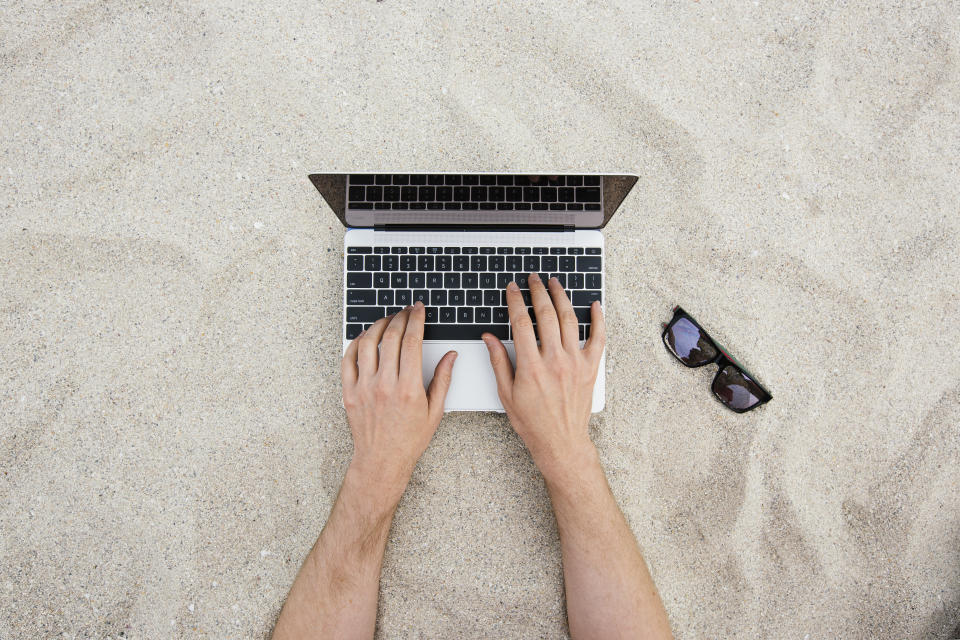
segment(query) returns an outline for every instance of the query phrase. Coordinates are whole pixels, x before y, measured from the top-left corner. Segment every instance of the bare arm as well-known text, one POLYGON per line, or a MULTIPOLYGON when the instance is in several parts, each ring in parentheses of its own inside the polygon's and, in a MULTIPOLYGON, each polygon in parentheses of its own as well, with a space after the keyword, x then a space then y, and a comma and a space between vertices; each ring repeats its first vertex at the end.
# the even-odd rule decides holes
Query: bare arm
POLYGON ((514 371, 502 342, 490 334, 484 335, 498 383, 499 396, 515 429, 525 443, 545 479, 557 519, 563 565, 569 627, 573 638, 671 638, 667 616, 635 539, 611 493, 595 449, 587 433, 593 388, 605 341, 605 329, 599 302, 591 308, 591 336, 583 348, 579 347, 577 321, 569 300, 556 279, 550 279, 549 294, 535 273, 528 278, 541 342, 539 346, 519 289, 513 283, 506 289, 518 365, 514 371))
POLYGON ((372 638, 375 630, 380 569, 393 515, 416 463, 430 441, 440 421, 456 354, 450 351, 439 363, 429 389, 423 389, 421 372, 424 307, 420 304, 378 322, 351 343, 343 358, 341 370, 345 406, 354 441, 354 455, 328 520, 293 584, 274 631, 274 639, 335 638, 372 638))

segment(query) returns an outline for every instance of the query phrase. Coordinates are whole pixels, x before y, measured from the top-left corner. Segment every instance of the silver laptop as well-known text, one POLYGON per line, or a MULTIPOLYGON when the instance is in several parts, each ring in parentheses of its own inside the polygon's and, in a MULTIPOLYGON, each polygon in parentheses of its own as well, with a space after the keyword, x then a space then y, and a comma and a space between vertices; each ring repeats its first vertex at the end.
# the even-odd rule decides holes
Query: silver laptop
MULTIPOLYGON (((561 175, 466 173, 339 173, 308 176, 347 230, 344 239, 343 347, 373 322, 419 300, 426 306, 422 381, 427 385, 440 358, 451 349, 459 352, 445 406, 446 411, 503 411, 485 346, 479 336, 485 331, 501 337, 511 358, 515 357, 504 292, 509 281, 517 281, 529 306, 528 273, 539 273, 544 282, 555 275, 564 286, 578 315, 581 344, 589 335, 589 305, 595 300, 603 301, 605 293, 603 228, 638 179, 633 175, 570 174, 561 175)), ((602 362, 593 394, 592 411, 601 411, 605 401, 605 376, 602 362)))

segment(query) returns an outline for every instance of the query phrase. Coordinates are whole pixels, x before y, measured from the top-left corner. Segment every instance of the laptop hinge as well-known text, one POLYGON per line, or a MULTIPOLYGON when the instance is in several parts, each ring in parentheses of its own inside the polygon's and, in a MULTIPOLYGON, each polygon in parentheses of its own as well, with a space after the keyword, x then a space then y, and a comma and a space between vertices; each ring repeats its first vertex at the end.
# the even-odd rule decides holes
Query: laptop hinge
POLYGON ((433 231, 456 232, 574 232, 577 228, 573 225, 455 225, 391 224, 375 224, 373 227, 374 231, 433 231))

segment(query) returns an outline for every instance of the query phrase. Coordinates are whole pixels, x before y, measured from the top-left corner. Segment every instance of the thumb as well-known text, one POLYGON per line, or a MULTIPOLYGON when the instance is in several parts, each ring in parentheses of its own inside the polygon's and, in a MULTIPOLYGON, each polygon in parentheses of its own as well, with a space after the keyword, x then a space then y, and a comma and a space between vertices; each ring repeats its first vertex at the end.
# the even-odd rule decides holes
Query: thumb
POLYGON ((489 334, 485 334, 483 339, 488 349, 490 360, 497 382, 498 389, 502 402, 508 399, 504 396, 509 393, 512 388, 514 377, 514 370, 505 347, 498 338, 489 334))
POLYGON ((453 366, 458 354, 454 351, 450 351, 443 356, 436 367, 434 375, 427 389, 427 393, 430 416, 438 423, 443 414, 444 402, 451 382, 453 366))

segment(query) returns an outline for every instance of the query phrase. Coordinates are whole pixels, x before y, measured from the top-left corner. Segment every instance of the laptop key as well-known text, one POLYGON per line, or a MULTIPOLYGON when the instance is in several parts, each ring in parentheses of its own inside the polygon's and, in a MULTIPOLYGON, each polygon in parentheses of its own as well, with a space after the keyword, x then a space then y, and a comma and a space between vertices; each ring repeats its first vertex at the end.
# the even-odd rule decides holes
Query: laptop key
POLYGON ((431 255, 423 255, 418 257, 417 264, 417 269, 424 272, 433 271, 434 269, 434 257, 431 255))
POLYGON ((579 323, 589 323, 591 320, 591 313, 589 307, 574 307, 574 312, 576 316, 579 323))
POLYGON ((347 323, 371 323, 376 321, 385 316, 384 307, 376 306, 348 306, 345 315, 347 323))
POLYGON ((385 271, 394 271, 398 270, 399 264, 399 257, 395 255, 383 255, 382 258, 382 269, 385 271))
POLYGON ((389 287, 390 281, 390 274, 385 272, 380 272, 373 275, 373 286, 377 288, 385 288, 389 287))
POLYGON ((483 289, 491 289, 496 287, 496 275, 493 273, 481 273, 479 279, 479 287, 483 289))
POLYGON ((409 286, 412 288, 422 288, 426 287, 426 277, 424 273, 409 273, 409 286))
POLYGON ((404 255, 400 257, 399 263, 401 270, 406 271, 415 271, 417 268, 417 256, 411 255, 404 255))
POLYGON ((540 267, 540 260, 539 256, 526 256, 523 261, 524 263, 523 270, 529 272, 534 272, 539 271, 540 267))
POLYGON ((500 291, 496 289, 489 289, 483 291, 483 304, 487 306, 492 307, 496 306, 500 304, 500 291))
POLYGON ((362 255, 348 255, 346 260, 347 266, 347 271, 363 271, 364 260, 362 255))
POLYGON ((429 294, 428 290, 424 289, 414 289, 412 293, 412 304, 418 301, 423 303, 425 305, 429 304, 429 294))
POLYGON ((569 273, 567 277, 568 287, 570 289, 584 289, 584 275, 580 273, 569 273))
POLYGON ((512 272, 520 271, 523 267, 523 258, 518 255, 512 255, 510 256, 506 256, 505 263, 505 269, 508 271, 514 271, 512 272))
POLYGON ((479 307, 474 310, 474 321, 478 323, 490 323, 492 314, 491 313, 491 309, 488 307, 479 307))
POLYGON ((471 258, 470 265, 472 271, 486 271, 487 267, 487 256, 475 256, 471 258))
POLYGON ((462 274, 462 287, 466 289, 474 289, 478 288, 478 274, 471 272, 467 272, 462 274))
POLYGON ((457 322, 463 324, 469 324, 473 322, 473 309, 470 307, 460 307, 457 311, 457 322))
POLYGON ((577 258, 577 270, 581 272, 601 272, 601 258, 597 256, 582 256, 577 258))
POLYGON ((443 287, 443 274, 439 273, 431 273, 427 275, 427 287, 431 289, 438 289, 443 287))
POLYGON ((413 303, 412 299, 412 294, 411 290, 407 289, 402 289, 395 292, 395 304, 400 305, 407 306, 413 303))
POLYGON ((584 253, 584 248, 582 247, 572 247, 568 248, 567 253, 571 255, 583 255, 584 253))
POLYGON ((500 290, 505 289, 507 285, 511 282, 513 277, 512 273, 497 273, 497 289, 500 290))
POLYGON ((430 300, 430 304, 434 306, 442 306, 447 304, 447 291, 440 289, 438 290, 432 290, 430 293, 431 297, 430 300))
POLYGON ((469 187, 458 186, 454 188, 454 200, 461 202, 469 201, 471 198, 471 192, 469 187))
POLYGON ((444 255, 436 256, 435 266, 437 271, 447 272, 451 270, 451 256, 444 255))
POLYGON ((455 289, 461 287, 460 280, 460 273, 444 273, 444 287, 447 289, 455 289))
POLYGON ((565 272, 570 272, 576 270, 576 259, 571 256, 559 256, 559 270, 565 272))
POLYGON ((496 323, 509 323, 509 315, 507 307, 500 306, 493 309, 493 321, 496 323))
POLYGON ((466 304, 473 307, 479 306, 483 304, 482 292, 477 289, 467 290, 466 297, 466 304))
POLYGON ((486 324, 427 324, 424 328, 424 340, 480 340, 482 333, 490 333, 503 340, 508 338, 508 325, 486 324))
POLYGON ((348 340, 352 340, 358 336, 362 331, 363 329, 361 324, 348 324, 346 327, 346 337, 348 340))
POLYGON ((376 299, 376 291, 373 289, 348 289, 346 299, 347 305, 364 306, 372 306, 377 304, 376 299))
POLYGON ((402 272, 396 272, 391 275, 391 287, 395 289, 404 288, 407 286, 407 274, 402 272))
POLYGON ((395 306, 391 306, 386 308, 386 312, 388 316, 390 316, 394 315, 402 310, 402 307, 395 306))
POLYGON ((448 304, 455 306, 463 306, 465 303, 465 291, 461 289, 454 289, 448 291, 448 304))
POLYGON ((374 174, 351 174, 349 180, 350 184, 359 185, 370 185, 374 183, 374 174))
POLYGON ((558 263, 557 256, 545 256, 541 258, 541 269, 552 272, 558 270, 558 263))
POLYGON ((592 302, 601 300, 601 292, 594 290, 579 290, 573 292, 573 302, 574 306, 589 306, 592 302))
POLYGON ((491 255, 496 253, 496 248, 487 246, 488 247, 480 247, 479 252, 481 254, 487 255, 491 255))
POLYGON ((425 323, 435 323, 439 321, 439 311, 438 307, 432 306, 425 306, 425 323))
POLYGON ((393 290, 387 289, 377 291, 377 300, 376 304, 385 306, 394 305, 394 294, 393 290))
POLYGON ((488 270, 496 272, 503 271, 505 262, 504 260, 504 256, 496 255, 498 256, 491 256, 488 260, 488 270))
POLYGON ((346 280, 348 288, 370 288, 372 285, 372 273, 356 272, 348 272, 346 280))
POLYGON ((602 279, 600 273, 587 273, 585 277, 585 287, 588 289, 601 289, 602 279))
POLYGON ((528 288, 528 273, 521 272, 514 275, 514 282, 522 289, 528 288))
POLYGON ((379 271, 381 268, 381 255, 367 255, 364 260, 365 270, 373 272, 374 271, 379 271))
POLYGON ((554 272, 549 274, 551 278, 557 278, 558 282, 562 287, 566 288, 567 278, 567 274, 563 273, 554 272))
POLYGON ((469 271, 469 257, 464 255, 455 255, 452 260, 453 270, 460 272, 465 271, 469 271))
POLYGON ((587 247, 584 252, 588 255, 600 255, 601 253, 601 248, 599 247, 587 247))
MULTIPOLYGON (((456 318, 456 313, 454 307, 444 307, 446 306, 440 308, 439 313, 439 319, 441 323, 451 323, 455 322, 456 318)), ((425 327, 426 330, 426 324, 425 327)))

